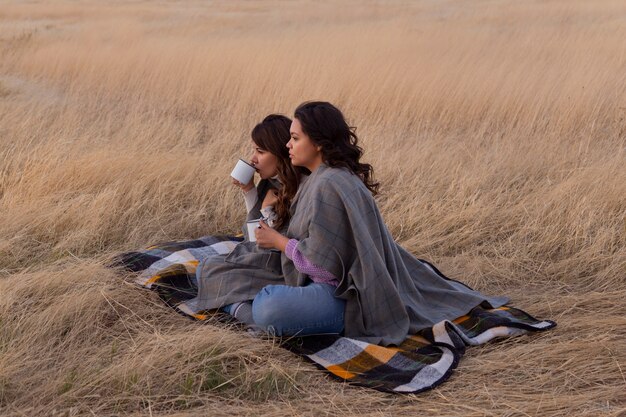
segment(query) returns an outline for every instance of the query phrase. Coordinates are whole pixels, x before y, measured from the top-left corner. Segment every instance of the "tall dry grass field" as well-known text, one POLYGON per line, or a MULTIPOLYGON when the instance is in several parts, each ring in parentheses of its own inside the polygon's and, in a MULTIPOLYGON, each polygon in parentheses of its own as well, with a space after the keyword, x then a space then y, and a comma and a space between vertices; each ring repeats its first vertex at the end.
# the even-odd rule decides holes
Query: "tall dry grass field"
POLYGON ((391 1, 387 2, 179 1, 5 1, 0 2, 0 414, 5 415, 334 415, 617 416, 626 411, 626 6, 623 1, 391 1), (471 348, 450 380, 435 390, 415 396, 393 396, 336 382, 269 340, 261 340, 216 323, 204 325, 189 321, 161 304, 156 295, 133 285, 131 276, 121 276, 103 266, 113 254, 161 241, 236 231, 244 217, 240 196, 227 179, 234 160, 249 153, 249 130, 269 112, 291 113, 301 101, 321 98, 339 105, 354 126, 384 188, 378 203, 393 234, 410 251, 437 264, 445 273, 485 292, 511 295, 513 305, 560 323, 556 330, 471 348))

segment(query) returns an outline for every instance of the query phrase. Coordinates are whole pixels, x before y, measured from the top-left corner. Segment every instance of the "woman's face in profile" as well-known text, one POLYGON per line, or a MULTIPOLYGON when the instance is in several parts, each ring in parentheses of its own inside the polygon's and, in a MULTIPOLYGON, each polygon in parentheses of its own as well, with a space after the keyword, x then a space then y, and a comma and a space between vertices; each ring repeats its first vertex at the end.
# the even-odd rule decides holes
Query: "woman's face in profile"
POLYGON ((298 119, 294 119, 290 129, 291 139, 287 144, 292 165, 297 166, 303 166, 312 171, 322 162, 322 157, 320 148, 313 143, 307 134, 302 131, 301 125, 298 119))
POLYGON ((278 174, 277 167, 277 157, 273 154, 266 150, 261 148, 252 140, 253 153, 251 158, 251 162, 262 179, 267 179, 273 177, 278 174))

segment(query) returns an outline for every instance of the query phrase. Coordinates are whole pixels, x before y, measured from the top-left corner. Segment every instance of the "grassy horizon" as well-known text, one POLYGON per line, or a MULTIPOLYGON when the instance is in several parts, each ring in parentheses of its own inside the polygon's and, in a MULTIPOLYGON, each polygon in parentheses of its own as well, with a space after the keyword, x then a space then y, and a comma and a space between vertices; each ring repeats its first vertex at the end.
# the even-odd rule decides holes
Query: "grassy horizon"
POLYGON ((166 415, 352 415, 492 415, 617 416, 625 411, 626 253, 626 6, 621 1, 475 2, 344 2, 218 1, 210 3, 187 0, 181 2, 5 1, 0 9, 0 414, 5 415, 166 415), (437 389, 415 396, 392 396, 335 382, 269 340, 261 341, 214 322, 202 326, 176 314, 144 290, 104 266, 113 254, 159 242, 237 231, 244 219, 240 196, 227 179, 235 159, 248 154, 250 129, 267 114, 277 112, 290 116, 301 101, 327 99, 341 109, 353 126, 382 186, 377 202, 395 239, 416 256, 430 260, 446 274, 486 293, 510 295, 513 305, 560 324, 554 331, 470 348, 452 378, 437 389))

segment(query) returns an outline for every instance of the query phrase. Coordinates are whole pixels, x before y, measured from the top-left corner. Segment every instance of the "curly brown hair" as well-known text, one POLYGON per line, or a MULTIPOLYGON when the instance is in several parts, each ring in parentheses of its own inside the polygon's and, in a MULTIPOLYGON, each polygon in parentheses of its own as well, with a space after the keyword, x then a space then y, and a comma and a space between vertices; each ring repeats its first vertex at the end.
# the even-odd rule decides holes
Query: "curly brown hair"
POLYGON ((370 164, 359 162, 364 152, 358 144, 358 138, 355 132, 356 128, 348 125, 341 111, 330 103, 319 101, 309 101, 299 105, 295 111, 294 116, 300 123, 303 131, 315 145, 321 146, 323 160, 328 166, 346 168, 351 172, 359 177, 373 195, 377 195, 380 184, 374 181, 373 168, 370 164))

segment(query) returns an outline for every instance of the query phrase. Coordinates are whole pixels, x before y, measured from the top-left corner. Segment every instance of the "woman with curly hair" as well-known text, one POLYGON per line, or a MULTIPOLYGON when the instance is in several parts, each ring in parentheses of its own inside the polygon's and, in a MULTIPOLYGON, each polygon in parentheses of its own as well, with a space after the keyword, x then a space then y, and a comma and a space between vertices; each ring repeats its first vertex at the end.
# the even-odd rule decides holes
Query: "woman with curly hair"
POLYGON ((261 247, 280 251, 285 284, 266 286, 255 296, 252 308, 254 323, 275 335, 301 335, 323 333, 339 333, 371 343, 387 345, 401 343, 406 337, 443 320, 452 320, 467 313, 473 308, 480 305, 489 308, 499 307, 509 300, 504 297, 488 297, 459 282, 446 278, 431 265, 416 258, 396 243, 384 223, 373 197, 380 185, 374 181, 372 166, 361 162, 362 150, 358 145, 358 138, 339 109, 327 102, 305 102, 297 108, 290 129, 291 139, 287 145, 292 164, 309 170, 311 174, 301 185, 292 202, 290 223, 286 233, 282 234, 263 223, 256 232, 257 244, 261 247))

